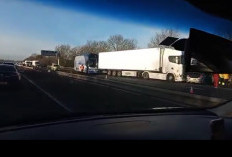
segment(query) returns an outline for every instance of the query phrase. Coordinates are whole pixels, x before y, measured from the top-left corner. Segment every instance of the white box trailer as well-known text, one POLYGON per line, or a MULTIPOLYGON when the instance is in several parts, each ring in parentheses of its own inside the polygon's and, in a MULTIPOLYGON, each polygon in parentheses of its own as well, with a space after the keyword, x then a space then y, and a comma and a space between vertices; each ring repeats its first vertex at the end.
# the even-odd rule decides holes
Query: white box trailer
POLYGON ((35 60, 31 61, 33 67, 38 67, 40 64, 38 60, 35 60))
POLYGON ((160 58, 160 54, 159 49, 145 49, 141 50, 133 50, 123 51, 111 52, 99 53, 99 68, 102 69, 125 70, 144 70, 155 71, 159 71, 160 64, 159 60, 160 58))
POLYGON ((99 53, 98 69, 106 71, 108 75, 117 76, 127 76, 142 77, 146 79, 150 78, 152 79, 156 79, 174 81, 183 81, 184 77, 184 67, 183 63, 184 57, 184 52, 180 51, 170 48, 151 48, 147 49, 129 50, 124 51, 108 52, 103 52, 99 53))
POLYGON ((32 65, 32 61, 26 61, 28 60, 24 61, 24 65, 28 67, 31 67, 32 65))

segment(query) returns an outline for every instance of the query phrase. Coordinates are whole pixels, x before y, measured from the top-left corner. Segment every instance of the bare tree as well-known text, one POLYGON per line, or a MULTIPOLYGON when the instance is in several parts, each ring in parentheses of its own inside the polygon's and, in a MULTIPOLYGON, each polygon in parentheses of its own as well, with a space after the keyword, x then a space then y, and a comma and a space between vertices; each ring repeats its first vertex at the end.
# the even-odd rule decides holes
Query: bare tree
POLYGON ((163 30, 159 33, 156 33, 154 37, 153 36, 148 44, 148 47, 151 48, 157 47, 165 38, 170 37, 178 37, 180 36, 178 32, 178 31, 171 29, 165 29, 167 30, 163 30))
POLYGON ((42 57, 39 59, 40 64, 43 66, 51 65, 53 63, 57 63, 57 58, 53 56, 48 57, 44 56, 40 56, 42 57))
POLYGON ((81 47, 77 46, 72 48, 70 54, 71 52, 71 56, 75 56, 79 54, 80 50, 80 48, 81 47))
POLYGON ((60 64, 63 66, 73 66, 69 63, 73 63, 75 56, 80 55, 87 53, 95 53, 112 51, 127 50, 134 49, 137 47, 137 43, 135 40, 131 39, 124 39, 122 35, 113 35, 115 36, 111 36, 107 41, 87 41, 87 43, 86 44, 82 46, 78 46, 71 48, 71 46, 67 45, 60 45, 56 46, 55 50, 60 54, 60 64))
POLYGON ((55 50, 59 53, 61 58, 65 59, 69 59, 72 58, 71 50, 71 46, 69 45, 59 45, 57 46, 56 46, 55 50))
POLYGON ((110 36, 110 37, 107 42, 108 42, 109 48, 112 51, 130 50, 135 49, 137 48, 137 44, 136 40, 132 39, 123 39, 125 38, 121 35, 112 35, 114 36, 110 36))
POLYGON ((108 42, 102 41, 87 41, 87 43, 83 46, 82 46, 78 49, 77 54, 92 53, 96 53, 109 51, 109 47, 107 43, 108 42))
POLYGON ((25 59, 23 60, 37 60, 41 58, 41 55, 39 55, 35 53, 33 53, 33 54, 25 59))

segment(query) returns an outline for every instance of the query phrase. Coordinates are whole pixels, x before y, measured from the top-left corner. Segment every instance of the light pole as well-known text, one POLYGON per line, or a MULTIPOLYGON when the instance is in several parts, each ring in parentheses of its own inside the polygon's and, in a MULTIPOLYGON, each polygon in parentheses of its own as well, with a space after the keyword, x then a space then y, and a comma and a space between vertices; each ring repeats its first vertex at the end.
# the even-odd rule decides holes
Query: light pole
POLYGON ((57 60, 57 64, 60 65, 59 52, 56 53, 57 60))
POLYGON ((59 56, 58 58, 58 65, 60 65, 59 56))

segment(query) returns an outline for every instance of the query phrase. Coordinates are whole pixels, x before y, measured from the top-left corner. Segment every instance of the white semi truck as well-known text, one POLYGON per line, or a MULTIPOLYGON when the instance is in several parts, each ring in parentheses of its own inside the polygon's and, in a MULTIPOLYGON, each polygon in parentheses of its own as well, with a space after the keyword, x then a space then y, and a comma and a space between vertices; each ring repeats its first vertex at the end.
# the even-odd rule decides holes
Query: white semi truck
POLYGON ((40 65, 38 60, 34 60, 30 61, 26 60, 25 62, 24 60, 24 65, 30 67, 38 67, 40 65))
POLYGON ((32 60, 34 61, 30 61, 32 62, 32 66, 34 67, 38 67, 40 64, 38 60, 32 60))
POLYGON ((184 51, 175 50, 174 48, 164 48, 160 47, 158 48, 141 49, 135 50, 131 50, 111 52, 103 52, 99 53, 98 69, 106 71, 108 75, 122 77, 120 76, 125 76, 142 77, 146 79, 156 79, 172 81, 180 82, 185 80, 184 75, 184 51))
POLYGON ((32 65, 32 61, 30 61, 26 60, 25 62, 24 60, 24 65, 28 67, 31 67, 32 65))

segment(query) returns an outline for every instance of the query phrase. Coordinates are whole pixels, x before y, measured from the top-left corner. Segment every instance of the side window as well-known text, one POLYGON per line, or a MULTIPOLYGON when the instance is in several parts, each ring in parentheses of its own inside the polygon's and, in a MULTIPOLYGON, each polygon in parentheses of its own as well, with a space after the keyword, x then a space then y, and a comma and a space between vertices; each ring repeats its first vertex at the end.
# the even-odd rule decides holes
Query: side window
POLYGON ((176 63, 176 56, 169 56, 169 61, 173 63, 176 63))
POLYGON ((196 59, 192 58, 191 59, 191 65, 197 65, 198 63, 198 61, 196 59))
POLYGON ((182 56, 169 56, 169 61, 173 63, 179 64, 183 64, 184 62, 184 57, 182 56))

